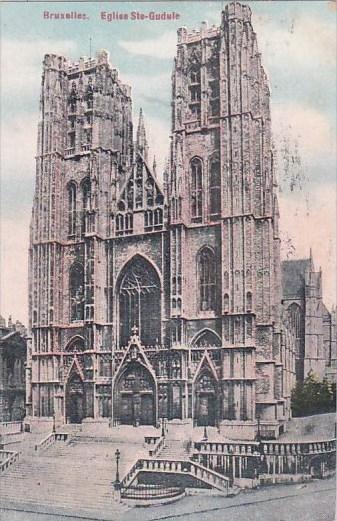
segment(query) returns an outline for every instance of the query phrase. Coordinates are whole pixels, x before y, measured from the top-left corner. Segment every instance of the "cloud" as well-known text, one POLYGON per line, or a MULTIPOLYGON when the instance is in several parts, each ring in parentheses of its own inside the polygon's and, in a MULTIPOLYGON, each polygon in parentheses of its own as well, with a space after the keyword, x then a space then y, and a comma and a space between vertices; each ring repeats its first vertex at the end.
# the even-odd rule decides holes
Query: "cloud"
POLYGON ((121 48, 132 54, 152 57, 160 59, 168 59, 172 60, 176 53, 177 35, 175 31, 169 31, 163 33, 160 37, 152 39, 132 40, 123 40, 118 43, 121 48))
POLYGON ((145 121, 146 129, 150 150, 149 149, 151 161, 150 165, 152 168, 152 159, 154 154, 156 158, 157 168, 157 173, 160 180, 162 183, 162 174, 165 167, 166 159, 168 158, 169 150, 170 121, 166 122, 158 118, 154 117, 147 117, 145 113, 145 121))
POLYGON ((28 251, 29 229, 28 225, 29 219, 29 215, 23 215, 20 218, 8 219, 3 218, 1 224, 1 236, 6 239, 2 241, 1 262, 1 295, 0 308, 3 313, 12 314, 13 319, 19 320, 27 326, 28 282, 27 276, 28 270, 28 251))
POLYGON ((274 137, 277 139, 283 135, 287 135, 298 142, 303 152, 307 155, 329 155, 334 156, 336 152, 335 129, 327 116, 322 112, 312 107, 305 105, 301 105, 290 102, 286 104, 272 106, 272 124, 274 137))
POLYGON ((279 199, 280 213, 280 227, 283 237, 288 237, 295 248, 294 256, 288 258, 308 258, 311 247, 316 270, 322 267, 323 285, 323 300, 329 306, 336 303, 336 185, 312 185, 309 195, 302 194, 280 195, 279 199))
POLYGON ((151 99, 151 104, 153 104, 155 100, 161 105, 166 106, 169 110, 171 98, 171 82, 170 71, 166 73, 160 74, 122 74, 123 82, 131 86, 133 99, 136 104, 141 104, 144 100, 147 104, 151 99))
POLYGON ((12 176, 13 172, 21 178, 25 177, 27 170, 34 169, 36 150, 37 152, 37 135, 38 111, 31 113, 20 112, 6 122, 6 125, 2 125, 1 132, 2 158, 1 157, 2 167, 2 176, 12 176))
POLYGON ((335 27, 333 23, 329 24, 310 15, 297 13, 296 18, 279 20, 265 14, 261 15, 255 15, 253 18, 254 27, 258 35, 259 48, 264 58, 271 66, 283 69, 290 69, 295 72, 301 69, 306 68, 312 70, 314 64, 321 67, 335 69, 336 62, 335 27))
MULTIPOLYGON (((52 39, 28 41, 23 39, 17 40, 3 39, 1 47, 1 61, 2 73, 1 86, 3 98, 9 97, 13 98, 17 96, 20 98, 38 100, 38 95, 40 88, 43 56, 47 53, 53 53, 68 56, 76 51, 76 46, 74 42, 69 40, 52 40, 52 39)), ((36 101, 36 107, 39 105, 36 101)))

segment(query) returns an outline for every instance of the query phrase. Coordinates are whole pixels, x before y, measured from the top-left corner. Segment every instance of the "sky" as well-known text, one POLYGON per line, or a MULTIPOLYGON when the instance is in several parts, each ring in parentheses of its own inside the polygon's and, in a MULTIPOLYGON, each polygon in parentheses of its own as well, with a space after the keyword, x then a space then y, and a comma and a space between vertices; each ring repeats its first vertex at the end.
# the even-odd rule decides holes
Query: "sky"
MULTIPOLYGON (((168 151, 170 125, 171 73, 176 44, 176 30, 182 26, 198 29, 202 20, 219 26, 221 10, 227 2, 221 1, 181 2, 61 2, 19 3, 3 2, 1 6, 1 98, 1 216, 0 313, 8 319, 9 315, 27 324, 28 292, 28 248, 29 226, 34 187, 36 143, 43 54, 60 53, 75 61, 84 55, 88 56, 103 48, 109 51, 111 64, 118 69, 122 81, 132 86, 134 124, 142 106, 150 147, 150 159, 155 154, 159 172, 163 167, 168 151), (142 12, 178 12, 181 19, 173 21, 103 21, 100 13, 113 11, 121 13, 142 12), (88 20, 53 20, 44 18, 44 11, 54 13, 75 11, 86 14, 88 20)), ((335 304, 336 284, 336 59, 336 3, 332 1, 291 1, 268 0, 247 2, 252 10, 252 22, 258 38, 258 44, 271 87, 272 122, 279 184, 280 221, 283 258, 307 258, 311 247, 316 269, 322 268, 324 301, 330 307, 335 304)))

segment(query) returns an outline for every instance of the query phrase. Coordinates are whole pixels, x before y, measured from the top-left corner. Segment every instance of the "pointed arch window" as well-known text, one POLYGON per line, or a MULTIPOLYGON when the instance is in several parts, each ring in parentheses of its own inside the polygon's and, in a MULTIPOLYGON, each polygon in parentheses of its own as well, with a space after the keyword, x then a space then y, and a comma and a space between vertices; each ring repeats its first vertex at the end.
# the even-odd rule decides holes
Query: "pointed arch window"
POLYGON ((137 326, 142 343, 147 346, 161 343, 161 287, 160 280, 156 271, 152 265, 140 256, 136 256, 133 260, 130 261, 123 272, 120 283, 119 290, 119 337, 120 345, 126 345, 129 340, 133 326, 137 326))
POLYGON ((70 267, 69 280, 69 285, 70 307, 70 320, 71 322, 83 320, 84 318, 84 269, 82 263, 76 262, 70 267))
POLYGON ((194 347, 221 347, 221 341, 218 335, 214 332, 210 330, 205 330, 199 334, 193 344, 194 347))
POLYGON ((200 160, 198 157, 192 159, 190 166, 191 178, 191 209, 192 219, 198 221, 202 220, 202 208, 203 204, 202 191, 203 171, 201 158, 200 160))
POLYGON ((68 232, 70 236, 75 235, 76 231, 76 187, 75 183, 71 182, 68 186, 68 232))
POLYGON ((210 160, 209 177, 209 210, 211 219, 215 219, 219 216, 221 208, 221 192, 220 169, 220 163, 218 158, 214 158, 210 160))
POLYGON ((190 70, 189 77, 189 82, 190 100, 189 107, 192 115, 196 118, 200 118, 201 88, 201 82, 200 67, 195 66, 190 70))
POLYGON ((202 311, 215 310, 216 298, 216 265, 214 252, 210 248, 206 247, 200 251, 198 258, 199 289, 200 295, 199 297, 200 301, 200 310, 202 311))
POLYGON ((84 179, 81 186, 82 192, 82 219, 81 225, 82 233, 83 235, 86 231, 86 213, 90 208, 90 203, 91 187, 89 178, 85 178, 87 179, 84 179))
POLYGON ((295 339, 296 347, 296 353, 298 357, 303 358, 304 356, 304 314, 301 308, 298 304, 293 302, 287 309, 289 321, 294 331, 295 336, 296 340, 295 339))
POLYGON ((76 336, 69 341, 65 348, 65 351, 70 352, 81 352, 85 351, 85 345, 84 340, 82 337, 76 336))

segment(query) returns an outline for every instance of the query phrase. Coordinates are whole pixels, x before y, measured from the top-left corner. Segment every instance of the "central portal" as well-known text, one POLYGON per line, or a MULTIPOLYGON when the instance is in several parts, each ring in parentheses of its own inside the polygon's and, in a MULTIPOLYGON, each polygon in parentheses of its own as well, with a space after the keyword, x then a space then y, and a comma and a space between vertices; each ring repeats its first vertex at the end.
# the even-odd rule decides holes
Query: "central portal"
POLYGON ((115 411, 114 416, 117 421, 122 424, 136 425, 156 425, 155 386, 152 375, 144 366, 137 362, 133 362, 128 365, 117 381, 115 386, 114 401, 114 405, 115 411))

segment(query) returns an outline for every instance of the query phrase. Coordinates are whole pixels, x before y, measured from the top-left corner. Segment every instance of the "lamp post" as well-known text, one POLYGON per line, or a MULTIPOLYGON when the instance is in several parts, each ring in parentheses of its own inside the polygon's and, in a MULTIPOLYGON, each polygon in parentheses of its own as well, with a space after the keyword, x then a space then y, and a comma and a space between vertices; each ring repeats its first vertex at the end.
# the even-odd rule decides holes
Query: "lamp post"
POLYGON ((256 441, 259 442, 261 441, 261 437, 260 424, 260 415, 257 415, 257 428, 256 441))
POLYGON ((164 419, 162 416, 161 421, 161 436, 164 437, 165 437, 165 430, 164 423, 164 419))
POLYGON ((115 488, 118 488, 120 484, 119 473, 119 468, 120 454, 120 450, 117 448, 115 452, 116 464, 116 475, 115 484, 115 488))
POLYGON ((56 433, 56 421, 55 412, 53 412, 53 421, 52 432, 55 433, 56 433))
POLYGON ((257 467, 255 467, 255 477, 257 480, 259 479, 262 462, 262 447, 261 438, 260 419, 260 415, 256 415, 257 423, 257 432, 255 437, 255 441, 259 444, 257 449, 258 453, 258 458, 257 467))
POLYGON ((207 427, 207 422, 206 420, 204 427, 203 441, 207 441, 208 440, 207 427))

